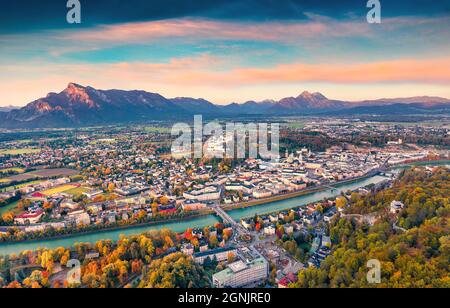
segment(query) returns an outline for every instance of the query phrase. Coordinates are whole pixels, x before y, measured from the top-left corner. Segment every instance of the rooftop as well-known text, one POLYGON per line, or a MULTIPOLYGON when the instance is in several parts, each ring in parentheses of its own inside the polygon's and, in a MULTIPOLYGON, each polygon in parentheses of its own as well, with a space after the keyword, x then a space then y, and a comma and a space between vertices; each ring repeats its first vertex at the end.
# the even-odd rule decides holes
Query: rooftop
POLYGON ((194 254, 194 257, 202 257, 210 255, 232 251, 233 251, 237 248, 233 247, 226 247, 224 248, 219 248, 212 250, 204 252, 201 252, 194 254))
POLYGON ((236 273, 248 268, 248 265, 246 264, 242 261, 238 261, 229 265, 228 268, 234 273, 236 273))
POLYGON ((261 258, 257 258, 259 259, 255 259, 252 263, 246 264, 242 261, 239 261, 229 265, 228 268, 220 272, 213 275, 215 279, 223 281, 227 280, 235 274, 241 271, 257 266, 263 265, 267 263, 266 259, 261 258))

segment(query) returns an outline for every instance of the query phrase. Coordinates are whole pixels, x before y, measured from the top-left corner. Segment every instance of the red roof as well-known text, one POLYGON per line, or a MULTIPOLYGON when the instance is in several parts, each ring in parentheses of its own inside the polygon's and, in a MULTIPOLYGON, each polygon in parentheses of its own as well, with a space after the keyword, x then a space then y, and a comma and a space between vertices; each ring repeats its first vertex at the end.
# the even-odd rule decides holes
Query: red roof
POLYGON ((159 210, 159 212, 165 214, 170 213, 174 213, 178 210, 176 208, 172 208, 172 209, 163 210, 159 210))
POLYGON ((289 284, 297 282, 298 278, 295 274, 291 273, 289 273, 289 274, 280 280, 279 284, 288 288, 289 284))
POLYGON ((21 215, 17 216, 17 218, 25 219, 30 218, 35 218, 43 214, 43 211, 41 210, 39 210, 33 213, 25 213, 21 215))

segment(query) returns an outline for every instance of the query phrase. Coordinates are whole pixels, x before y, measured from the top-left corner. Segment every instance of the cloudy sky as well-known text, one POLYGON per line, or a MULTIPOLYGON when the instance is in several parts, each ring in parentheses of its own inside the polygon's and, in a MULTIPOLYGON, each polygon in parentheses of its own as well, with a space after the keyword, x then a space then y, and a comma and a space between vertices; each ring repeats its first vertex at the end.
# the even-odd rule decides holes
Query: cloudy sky
POLYGON ((423 0, 382 0, 382 25, 366 23, 366 0, 344 0, 328 1, 306 0, 194 0, 110 0, 82 1, 82 25, 71 25, 66 22, 66 0, 33 1, 25 5, 20 1, 0 1, 0 105, 23 105, 50 92, 60 92, 70 81, 103 89, 141 89, 162 94, 167 97, 188 96, 205 98, 216 103, 242 102, 248 100, 278 99, 298 95, 305 90, 321 92, 330 98, 351 100, 422 95, 450 97, 450 0, 435 1, 423 0))

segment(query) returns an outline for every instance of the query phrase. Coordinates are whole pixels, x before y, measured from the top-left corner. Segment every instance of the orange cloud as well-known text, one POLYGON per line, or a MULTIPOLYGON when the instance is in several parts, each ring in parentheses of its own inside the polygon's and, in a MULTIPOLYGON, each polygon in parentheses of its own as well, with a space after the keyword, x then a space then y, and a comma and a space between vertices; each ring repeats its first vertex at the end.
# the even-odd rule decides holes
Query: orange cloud
POLYGON ((309 38, 325 34, 329 37, 340 37, 352 35, 367 35, 370 28, 368 24, 364 22, 341 22, 323 18, 316 17, 312 20, 307 22, 265 22, 255 23, 210 21, 212 20, 185 19, 169 20, 99 26, 95 29, 76 32, 66 37, 72 41, 85 42, 107 42, 111 43, 138 42, 142 42, 149 43, 147 41, 164 38, 182 38, 186 40, 190 38, 211 39, 223 39, 269 41, 288 41, 294 39, 309 38))
POLYGON ((278 80, 291 81, 314 81, 344 83, 365 83, 388 82, 406 82, 445 83, 450 83, 450 59, 431 60, 398 60, 378 62, 373 63, 332 65, 328 64, 309 65, 305 64, 283 65, 267 71, 261 70, 244 70, 240 73, 246 80, 274 81, 278 80))
POLYGON ((133 62, 90 64, 57 64, 50 66, 31 65, 21 66, 15 65, 1 66, 2 71, 8 72, 12 75, 25 75, 32 76, 49 75, 53 76, 58 75, 71 76, 75 79, 81 77, 85 79, 95 76, 92 81, 112 79, 133 81, 137 80, 170 84, 188 84, 232 86, 241 85, 249 85, 273 83, 309 82, 347 83, 351 84, 397 82, 405 82, 450 84, 450 58, 428 59, 402 59, 367 63, 319 64, 294 63, 290 64, 283 64, 267 68, 237 67, 226 58, 218 57, 205 54, 196 57, 176 58, 167 63, 153 63, 133 62))
POLYGON ((97 43, 122 44, 131 42, 136 43, 148 43, 157 39, 172 38, 181 38, 185 41, 190 39, 239 40, 270 41, 294 43, 311 38, 320 39, 342 37, 372 37, 384 31, 393 31, 399 29, 408 30, 419 26, 421 30, 428 34, 435 31, 449 33, 445 30, 449 23, 449 18, 432 18, 406 17, 384 18, 382 24, 375 26, 369 24, 363 19, 338 20, 318 15, 307 14, 309 18, 305 21, 287 22, 233 22, 198 19, 176 19, 156 21, 127 23, 114 25, 101 25, 93 29, 76 31, 70 34, 64 32, 59 38, 66 39, 80 43, 97 43))
MULTIPOLYGON (((267 68, 238 67, 226 68, 231 63, 225 58, 203 55, 198 57, 175 59, 167 63, 125 63, 103 64, 64 64, 44 65, 40 64, 21 66, 0 66, 0 70, 6 73, 4 78, 0 77, 0 93, 4 93, 3 104, 28 102, 43 95, 48 91, 59 91, 69 82, 75 82, 103 89, 116 88, 131 90, 136 89, 159 92, 167 96, 191 95, 196 97, 203 96, 215 101, 239 101, 244 91, 246 99, 259 98, 263 95, 270 98, 274 95, 282 97, 286 91, 275 93, 271 89, 278 87, 282 89, 295 88, 308 83, 321 85, 318 92, 327 87, 331 93, 338 88, 345 89, 345 93, 334 91, 342 97, 349 98, 353 88, 364 88, 367 93, 368 87, 389 87, 389 91, 397 96, 405 96, 405 84, 419 93, 421 88, 424 96, 436 93, 450 95, 450 58, 430 59, 402 59, 369 63, 339 64, 309 64, 301 63, 285 64, 267 68)), ((378 91, 379 95, 386 96, 378 91)))
POLYGON ((167 83, 190 84, 214 84, 229 85, 282 83, 303 82, 319 82, 355 84, 368 83, 403 82, 431 83, 442 84, 450 84, 450 58, 439 59, 423 60, 407 59, 377 62, 371 63, 349 64, 306 64, 302 63, 286 64, 281 65, 270 68, 239 68, 224 72, 218 72, 194 70, 176 73, 167 77, 167 83))

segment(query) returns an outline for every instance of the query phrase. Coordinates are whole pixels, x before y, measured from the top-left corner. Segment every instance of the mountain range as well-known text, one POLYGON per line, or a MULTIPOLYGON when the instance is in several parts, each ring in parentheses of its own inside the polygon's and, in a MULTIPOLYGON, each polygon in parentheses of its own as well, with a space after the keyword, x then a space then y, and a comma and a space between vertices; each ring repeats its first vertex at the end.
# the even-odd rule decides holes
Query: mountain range
POLYGON ((21 108, 19 107, 15 107, 17 106, 8 105, 10 106, 0 106, 0 112, 8 112, 12 110, 19 109, 21 108))
POLYGON ((329 99, 320 93, 310 93, 306 91, 296 97, 288 97, 278 101, 268 100, 260 102, 249 101, 242 104, 234 103, 227 105, 216 105, 206 100, 183 97, 168 99, 159 94, 136 90, 132 91, 116 90, 99 90, 92 87, 85 87, 71 82, 61 93, 50 93, 45 97, 32 102, 22 108, 9 107, 0 110, 0 128, 43 128, 76 127, 95 125, 104 125, 121 123, 136 123, 154 120, 172 120, 190 118, 195 114, 218 117, 225 116, 260 115, 268 116, 287 115, 384 114, 450 114, 450 99, 436 97, 419 97, 371 100, 356 102, 350 102, 329 99))

